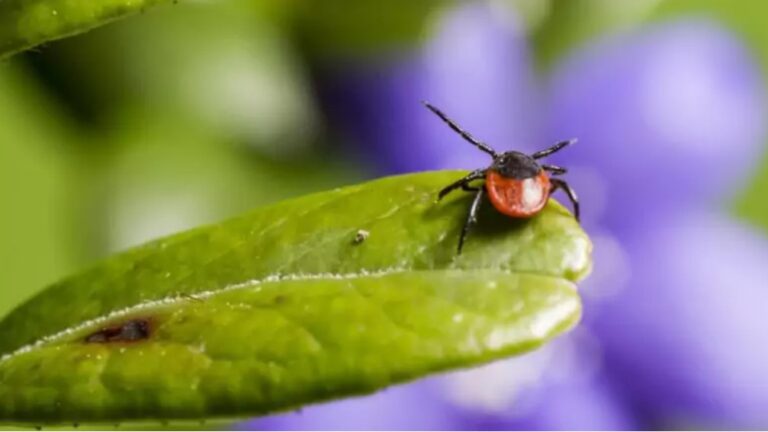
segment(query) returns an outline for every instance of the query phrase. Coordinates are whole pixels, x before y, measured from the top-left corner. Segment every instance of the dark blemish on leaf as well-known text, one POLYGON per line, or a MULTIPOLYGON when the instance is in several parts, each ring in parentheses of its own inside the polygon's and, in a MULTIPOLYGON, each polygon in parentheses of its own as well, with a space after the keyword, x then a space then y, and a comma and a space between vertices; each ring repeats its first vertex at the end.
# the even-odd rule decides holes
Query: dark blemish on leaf
POLYGON ((274 303, 277 304, 282 304, 286 302, 287 298, 286 296, 282 295, 277 295, 273 300, 274 303))
POLYGON ((132 342, 147 339, 150 334, 150 324, 148 319, 133 319, 111 327, 104 328, 96 332, 91 334, 85 338, 85 343, 101 343, 124 342, 132 342))
POLYGON ((353 244, 360 244, 366 240, 370 235, 370 233, 371 232, 361 229, 357 231, 353 240, 353 244))

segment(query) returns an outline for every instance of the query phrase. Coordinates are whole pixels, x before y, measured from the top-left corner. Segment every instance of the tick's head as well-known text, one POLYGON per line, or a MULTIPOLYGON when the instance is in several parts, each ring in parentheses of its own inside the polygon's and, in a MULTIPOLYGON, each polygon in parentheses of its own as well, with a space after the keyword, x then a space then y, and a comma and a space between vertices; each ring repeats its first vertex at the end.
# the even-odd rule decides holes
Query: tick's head
POLYGON ((535 177, 541 171, 541 167, 533 157, 516 151, 510 151, 498 155, 494 159, 491 169, 508 178, 521 179, 525 179, 535 177))

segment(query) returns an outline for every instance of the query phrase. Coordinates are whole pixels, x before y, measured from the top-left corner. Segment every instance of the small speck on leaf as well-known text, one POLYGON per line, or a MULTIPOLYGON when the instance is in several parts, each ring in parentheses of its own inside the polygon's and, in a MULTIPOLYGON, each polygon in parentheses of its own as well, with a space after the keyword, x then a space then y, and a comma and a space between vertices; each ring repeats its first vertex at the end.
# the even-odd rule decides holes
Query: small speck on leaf
POLYGON ((353 242, 355 244, 360 244, 366 240, 370 235, 370 232, 366 230, 361 229, 356 232, 353 242))

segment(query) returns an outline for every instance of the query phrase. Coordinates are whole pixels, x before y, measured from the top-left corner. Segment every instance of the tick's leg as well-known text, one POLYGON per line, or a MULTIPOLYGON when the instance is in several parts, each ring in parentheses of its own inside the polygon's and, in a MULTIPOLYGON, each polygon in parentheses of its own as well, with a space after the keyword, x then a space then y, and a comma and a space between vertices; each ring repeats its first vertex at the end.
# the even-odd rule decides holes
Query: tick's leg
POLYGON ((467 132, 460 127, 444 113, 428 102, 422 101, 423 104, 431 111, 439 117, 452 129, 469 142, 481 150, 495 158, 497 154, 490 146, 477 140, 467 132))
POLYGON ((483 178, 485 175, 485 170, 475 170, 468 175, 447 186, 440 191, 438 195, 438 200, 440 200, 446 195, 456 189, 461 188, 467 191, 468 183, 475 180, 483 178))
POLYGON ((574 190, 570 186, 567 182, 561 179, 551 179, 551 183, 553 184, 552 192, 554 192, 557 188, 561 188, 566 194, 573 205, 573 209, 574 215, 577 221, 581 220, 580 219, 580 209, 579 200, 574 190))
POLYGON ((537 159, 545 157, 550 155, 562 149, 567 146, 574 144, 578 140, 574 139, 563 141, 557 143, 551 147, 544 150, 539 151, 531 155, 532 158, 537 159))
POLYGON ((567 173, 567 169, 562 167, 548 164, 543 164, 541 165, 543 169, 550 172, 554 175, 560 175, 565 174, 567 173))
POLYGON ((463 226, 458 245, 458 254, 461 254, 464 242, 467 235, 472 226, 477 223, 477 216, 484 193, 485 189, 483 188, 478 188, 474 199, 470 207, 467 218, 463 226))

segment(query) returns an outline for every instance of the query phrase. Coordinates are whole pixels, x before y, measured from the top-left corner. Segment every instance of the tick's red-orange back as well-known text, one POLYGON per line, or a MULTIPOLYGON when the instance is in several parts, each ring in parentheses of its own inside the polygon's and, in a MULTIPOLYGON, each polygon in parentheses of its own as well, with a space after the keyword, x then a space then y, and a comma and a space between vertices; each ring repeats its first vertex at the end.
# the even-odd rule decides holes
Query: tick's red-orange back
POLYGON ((551 185, 549 177, 545 171, 541 170, 537 175, 523 179, 506 177, 495 170, 489 169, 486 175, 485 187, 492 205, 501 213, 511 217, 520 218, 527 218, 539 212, 546 204, 551 191, 551 185))

